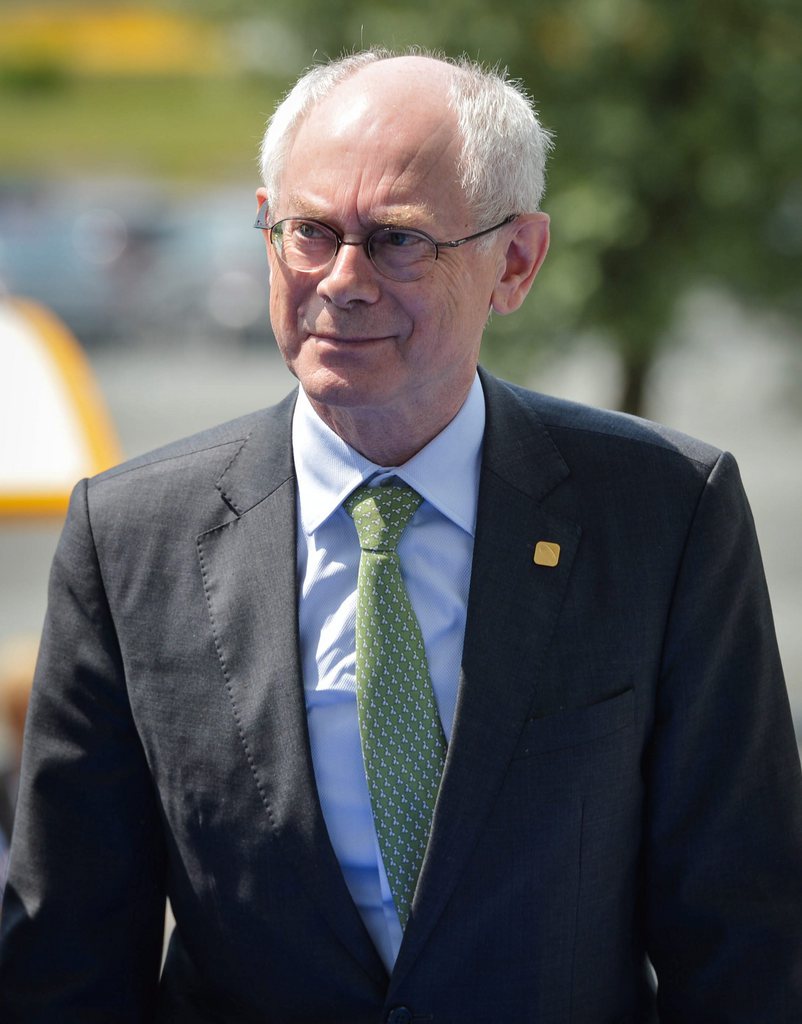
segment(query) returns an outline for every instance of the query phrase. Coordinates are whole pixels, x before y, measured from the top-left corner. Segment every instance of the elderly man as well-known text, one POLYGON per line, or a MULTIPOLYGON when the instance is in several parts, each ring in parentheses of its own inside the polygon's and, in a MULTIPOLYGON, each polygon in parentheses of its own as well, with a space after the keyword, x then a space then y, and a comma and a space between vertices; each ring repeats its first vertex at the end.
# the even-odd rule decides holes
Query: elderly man
POLYGON ((522 303, 548 250, 548 217, 538 211, 548 139, 520 90, 497 74, 428 57, 362 53, 313 70, 299 81, 267 127, 257 223, 267 241, 273 332, 301 388, 280 405, 145 456, 77 487, 53 569, 48 617, 31 711, 3 932, 1 1009, 3 1022, 173 1022, 574 1024, 802 1021, 802 806, 799 763, 753 525, 732 457, 655 425, 550 399, 476 373, 487 314, 510 314, 522 303), (178 922, 158 978, 165 894, 178 922))

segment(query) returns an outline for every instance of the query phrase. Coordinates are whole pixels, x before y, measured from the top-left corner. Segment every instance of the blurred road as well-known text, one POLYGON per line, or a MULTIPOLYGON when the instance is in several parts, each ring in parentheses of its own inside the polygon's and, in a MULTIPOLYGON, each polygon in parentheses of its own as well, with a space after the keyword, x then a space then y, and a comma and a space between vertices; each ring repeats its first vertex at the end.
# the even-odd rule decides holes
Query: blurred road
MULTIPOLYGON (((799 348, 781 343, 764 324, 747 324, 728 306, 703 304, 689 311, 685 332, 689 345, 667 356, 656 373, 649 406, 652 417, 732 451, 738 459, 758 527, 795 716, 798 736, 802 739, 802 536, 799 526, 802 506, 802 404, 799 400, 802 376, 799 348)), ((92 360, 121 437, 125 455, 137 454, 183 435, 274 402, 288 391, 294 382, 266 339, 264 350, 225 345, 188 348, 118 347, 92 353, 92 360)), ((0 642, 18 633, 39 633, 44 613, 46 577, 60 527, 52 525, 0 526, 0 642)), ((615 395, 615 371, 603 349, 588 345, 543 371, 533 383, 538 389, 608 406, 615 395)))

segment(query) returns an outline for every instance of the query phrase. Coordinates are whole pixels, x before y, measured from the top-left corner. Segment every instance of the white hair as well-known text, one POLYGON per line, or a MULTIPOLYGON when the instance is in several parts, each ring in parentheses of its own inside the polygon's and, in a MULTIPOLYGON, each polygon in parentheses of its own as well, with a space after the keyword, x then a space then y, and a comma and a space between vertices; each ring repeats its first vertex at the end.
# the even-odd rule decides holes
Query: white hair
MULTIPOLYGON (((487 68, 466 57, 455 60, 416 48, 408 53, 442 61, 452 69, 449 102, 456 115, 462 144, 458 165, 458 173, 466 199, 479 225, 492 224, 510 214, 532 212, 538 209, 545 187, 545 162, 552 145, 551 134, 541 125, 530 97, 520 82, 509 78, 506 69, 487 68)), ((269 121, 261 146, 261 170, 270 208, 275 209, 278 201, 279 183, 288 150, 300 125, 311 109, 340 83, 370 64, 402 55, 382 48, 358 52, 311 68, 301 77, 276 109, 269 121)))

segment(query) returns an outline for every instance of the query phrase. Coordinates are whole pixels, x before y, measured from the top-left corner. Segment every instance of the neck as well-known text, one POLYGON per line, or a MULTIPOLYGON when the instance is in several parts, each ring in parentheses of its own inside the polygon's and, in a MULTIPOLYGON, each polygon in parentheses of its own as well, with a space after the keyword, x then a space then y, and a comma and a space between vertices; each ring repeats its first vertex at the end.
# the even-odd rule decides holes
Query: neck
POLYGON ((312 406, 323 421, 348 444, 366 458, 380 466, 401 466, 412 458, 447 426, 456 415, 467 396, 467 391, 454 401, 441 405, 434 414, 408 408, 400 412, 394 408, 380 410, 327 405, 310 398, 312 406))

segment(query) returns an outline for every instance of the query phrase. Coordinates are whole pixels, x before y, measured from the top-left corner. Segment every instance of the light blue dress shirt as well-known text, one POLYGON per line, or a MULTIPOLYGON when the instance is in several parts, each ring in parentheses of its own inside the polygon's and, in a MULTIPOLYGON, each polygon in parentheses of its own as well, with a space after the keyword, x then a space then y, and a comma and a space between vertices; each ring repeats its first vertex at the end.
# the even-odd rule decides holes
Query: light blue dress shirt
POLYGON ((298 487, 298 520, 297 559, 301 656, 312 758, 323 816, 348 889, 388 970, 392 970, 403 936, 379 852, 363 765, 357 717, 355 675, 355 608, 360 551, 355 526, 341 504, 363 482, 378 483, 395 476, 412 486, 424 499, 401 539, 398 550, 411 602, 420 623, 436 700, 446 739, 450 739, 458 688, 470 578, 485 412, 484 395, 477 375, 461 410, 442 432, 402 467, 378 467, 358 453, 321 421, 301 388, 293 419, 292 440, 298 487))

